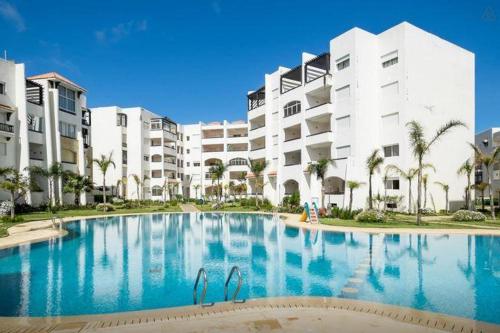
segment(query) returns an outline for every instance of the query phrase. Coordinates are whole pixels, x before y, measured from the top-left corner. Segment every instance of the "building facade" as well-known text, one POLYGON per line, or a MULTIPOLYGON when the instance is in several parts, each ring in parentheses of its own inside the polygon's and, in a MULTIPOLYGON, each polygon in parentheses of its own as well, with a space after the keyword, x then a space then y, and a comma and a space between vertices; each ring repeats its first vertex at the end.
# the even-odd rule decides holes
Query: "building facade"
MULTIPOLYGON (((373 149, 379 149, 385 160, 384 166, 393 164, 404 170, 417 167, 417 162, 413 157, 406 124, 413 120, 421 122, 429 139, 439 126, 452 119, 462 120, 469 127, 457 129, 442 139, 432 150, 426 161, 434 164, 436 171, 426 170, 429 175, 427 208, 445 209, 445 196, 434 181, 444 182, 450 185, 450 207, 462 206, 466 179, 457 176, 455 171, 467 157, 461 153, 467 151, 466 142, 472 142, 474 135, 475 98, 474 91, 474 54, 407 23, 402 23, 377 35, 355 28, 331 40, 327 51, 319 56, 303 52, 300 64, 292 69, 280 67, 273 73, 265 75, 264 86, 248 94, 249 158, 268 162, 264 177, 264 195, 274 204, 279 204, 285 196, 299 191, 303 202, 320 201, 321 181, 307 171, 310 163, 323 159, 332 159, 334 164, 328 168, 325 183, 326 203, 346 208, 349 200, 346 185, 347 180, 365 182, 364 186, 354 192, 353 207, 360 208, 366 207, 368 194, 366 160, 373 149)), ((373 178, 374 193, 404 197, 396 204, 398 209, 407 210, 408 183, 396 174, 389 174, 387 181, 383 181, 383 167, 373 178)), ((249 193, 259 191, 254 178, 249 178, 249 193)))
MULTIPOLYGON (((24 64, 17 64, 11 61, 0 60, 0 167, 11 167, 28 174, 26 169, 33 166, 37 166, 46 169, 55 163, 62 163, 63 170, 86 176, 92 176, 91 162, 92 158, 92 150, 90 138, 91 112, 86 106, 86 90, 75 83, 57 73, 47 73, 26 78, 24 64)), ((49 195, 47 179, 37 177, 36 182, 41 188, 37 191, 28 192, 25 198, 26 202, 33 205, 37 205, 48 202, 49 195)), ((52 198, 54 203, 74 203, 74 194, 63 192, 63 180, 59 179, 55 185, 55 192, 52 198)), ((93 199, 88 193, 83 193, 80 198, 80 202, 84 204, 93 199)), ((0 192, 0 200, 7 199, 5 192, 0 192)))
MULTIPOLYGON (((98 159, 102 155, 108 156, 111 154, 115 163, 115 167, 111 167, 106 175, 106 186, 108 193, 129 199, 162 200, 169 200, 173 196, 183 193, 184 172, 183 147, 181 127, 169 118, 154 113, 140 107, 126 108, 113 106, 93 108, 92 140, 99 143, 95 148, 95 155, 98 159)), ((97 165, 94 163, 94 181, 102 190, 103 182, 103 176, 97 165)))
MULTIPOLYGON (((494 150, 500 147, 500 127, 495 127, 476 134, 475 139, 475 144, 482 151, 487 154, 492 154, 494 150)), ((492 185, 491 187, 491 191, 494 197, 500 199, 500 161, 498 161, 492 165, 491 179, 488 179, 488 176, 484 167, 476 167, 475 182, 477 184, 490 180, 492 185)), ((476 197, 479 198, 483 195, 478 191, 476 191, 476 197)), ((485 191, 485 196, 488 196, 488 190, 485 191)))
POLYGON ((246 122, 242 121, 236 121, 232 122, 225 121, 221 122, 203 123, 184 125, 183 127, 185 154, 185 167, 188 184, 188 196, 192 198, 200 198, 204 195, 209 197, 215 194, 215 190, 217 185, 217 180, 213 178, 209 168, 218 163, 222 163, 226 168, 223 176, 219 181, 222 187, 223 193, 229 194, 230 190, 230 185, 235 185, 246 184, 246 177, 248 170, 248 126, 246 122))

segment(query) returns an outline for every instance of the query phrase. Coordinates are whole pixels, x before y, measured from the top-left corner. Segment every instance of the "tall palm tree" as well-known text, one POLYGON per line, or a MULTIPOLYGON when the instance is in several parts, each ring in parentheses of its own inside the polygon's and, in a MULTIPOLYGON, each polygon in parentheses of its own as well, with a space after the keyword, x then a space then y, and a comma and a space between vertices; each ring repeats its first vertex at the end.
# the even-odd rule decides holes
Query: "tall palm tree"
POLYGON ((15 204, 18 199, 22 197, 26 194, 30 187, 30 182, 29 178, 25 176, 14 168, 2 168, 0 171, 2 178, 0 181, 0 188, 10 193, 11 208, 10 212, 12 221, 15 217, 15 204))
POLYGON ((384 161, 384 159, 379 153, 379 149, 375 149, 368 157, 366 161, 366 166, 368 171, 369 177, 369 209, 373 209, 372 190, 372 178, 375 172, 377 172, 384 161))
POLYGON ((195 191, 195 198, 198 199, 198 190, 199 190, 201 186, 200 184, 197 184, 193 186, 193 187, 195 191))
POLYGON ((93 188, 93 183, 89 177, 81 175, 71 172, 66 172, 64 176, 65 180, 65 184, 63 190, 64 192, 69 193, 74 193, 74 202, 76 206, 80 206, 80 197, 82 192, 90 192, 93 188))
POLYGON ((140 176, 139 176, 136 174, 132 174, 128 176, 131 177, 132 177, 136 185, 137 199, 139 203, 139 207, 140 205, 140 196, 141 180, 140 176))
POLYGON ((421 221, 422 186, 422 175, 424 163, 424 158, 430 153, 430 149, 446 134, 453 128, 461 126, 466 127, 464 123, 458 120, 451 120, 440 127, 428 141, 425 137, 424 130, 421 124, 415 120, 408 123, 410 144, 414 156, 418 162, 417 175, 417 224, 420 225, 421 221))
POLYGON ((347 187, 348 187, 350 192, 349 197, 349 211, 353 210, 352 209, 353 193, 353 191, 356 189, 360 188, 364 183, 355 181, 347 181, 347 187))
MULTIPOLYGON (((100 159, 93 159, 93 163, 97 164, 103 176, 103 203, 106 205, 106 174, 110 166, 116 167, 112 157, 112 152, 107 156, 103 154, 101 155, 100 159)), ((106 210, 106 206, 105 206, 104 207, 105 212, 106 210)))
POLYGON ((484 197, 485 191, 489 186, 487 183, 483 182, 473 185, 474 189, 475 189, 481 192, 481 205, 483 212, 485 209, 485 204, 484 197))
POLYGON ((141 200, 144 200, 144 193, 145 185, 146 181, 150 179, 151 178, 147 175, 145 175, 143 176, 142 187, 142 191, 141 200))
POLYGON ((313 162, 308 165, 308 172, 309 172, 316 175, 317 179, 321 181, 321 209, 325 209, 324 201, 325 197, 325 178, 328 167, 330 165, 334 166, 335 164, 334 160, 330 159, 321 159, 316 162, 313 162))
POLYGON ((445 193, 445 212, 448 213, 448 203, 449 201, 448 196, 449 190, 449 186, 448 184, 436 181, 437 182, 433 182, 438 185, 442 188, 445 193))
POLYGON ((490 199, 490 203, 491 215, 494 221, 495 219, 495 214, 494 199, 492 193, 492 183, 491 185, 492 177, 493 166, 500 158, 500 147, 496 147, 490 154, 485 153, 478 147, 472 144, 470 144, 475 153, 476 162, 484 168, 486 172, 486 182, 488 185, 488 194, 490 199))
POLYGON ((458 176, 459 175, 464 175, 467 177, 466 200, 466 207, 469 211, 470 210, 472 209, 472 205, 471 186, 471 176, 474 171, 474 165, 475 164, 471 163, 470 159, 467 159, 460 167, 457 171, 458 176))
POLYGON ((267 161, 265 160, 261 161, 249 158, 248 161, 249 168, 251 173, 253 173, 255 177, 256 195, 256 207, 259 208, 258 188, 261 187, 262 189, 262 195, 263 193, 263 186, 264 188, 263 176, 262 174, 265 169, 267 166, 267 161))
POLYGON ((427 187, 429 179, 429 175, 427 174, 423 174, 422 177, 422 182, 423 186, 424 194, 423 208, 426 208, 427 202, 427 187))
POLYGON ((216 162, 215 164, 210 167, 209 172, 213 178, 214 179, 216 180, 217 184, 217 197, 219 201, 221 201, 222 193, 222 188, 220 185, 220 181, 224 174, 227 168, 222 162, 216 162))
MULTIPOLYGON (((34 178, 36 176, 40 176, 46 178, 48 182, 48 200, 49 206, 56 204, 55 195, 55 184, 64 176, 64 171, 61 163, 55 162, 46 169, 38 166, 32 166, 27 168, 30 174, 30 178, 34 178)), ((61 206, 62 203, 61 198, 59 198, 58 202, 61 206)))
POLYGON ((412 214, 412 181, 414 177, 415 177, 417 173, 417 169, 411 168, 407 170, 409 171, 405 171, 395 165, 386 165, 386 170, 389 171, 393 171, 395 172, 403 178, 408 181, 408 186, 409 190, 408 197, 408 214, 412 214))

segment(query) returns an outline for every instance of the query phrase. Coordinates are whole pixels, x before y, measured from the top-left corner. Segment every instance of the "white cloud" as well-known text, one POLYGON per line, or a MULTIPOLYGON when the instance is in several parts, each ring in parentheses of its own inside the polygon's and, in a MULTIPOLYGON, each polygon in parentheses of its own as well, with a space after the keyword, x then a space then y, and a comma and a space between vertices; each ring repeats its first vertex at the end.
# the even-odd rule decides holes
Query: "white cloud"
POLYGON ((15 26, 18 31, 22 31, 26 30, 26 28, 24 20, 20 13, 18 12, 17 8, 8 2, 3 0, 0 0, 0 16, 4 18, 7 21, 11 22, 15 26))
POLYGON ((108 29, 104 29, 95 31, 95 36, 98 41, 103 43, 108 42, 115 43, 125 38, 133 33, 146 31, 148 27, 148 23, 147 20, 142 20, 138 21, 132 20, 125 23, 121 23, 114 26, 108 29))

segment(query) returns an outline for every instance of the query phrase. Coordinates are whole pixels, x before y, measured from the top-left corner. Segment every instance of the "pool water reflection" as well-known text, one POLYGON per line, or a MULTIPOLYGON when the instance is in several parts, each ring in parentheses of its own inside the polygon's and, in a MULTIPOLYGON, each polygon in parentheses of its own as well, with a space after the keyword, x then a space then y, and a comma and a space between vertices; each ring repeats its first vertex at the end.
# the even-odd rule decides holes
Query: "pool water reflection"
POLYGON ((362 266, 366 269, 362 282, 356 286, 358 293, 349 296, 354 298, 410 307, 491 322, 500 323, 500 238, 491 236, 444 235, 392 235, 311 231, 288 227, 266 215, 193 213, 189 214, 162 214, 91 219, 68 224, 69 235, 62 239, 0 250, 0 316, 46 316, 107 313, 187 305, 192 304, 192 288, 198 269, 203 266, 208 273, 209 285, 206 301, 223 301, 225 279, 233 265, 239 265, 244 281, 239 298, 253 298, 271 296, 344 296, 341 291, 362 266))

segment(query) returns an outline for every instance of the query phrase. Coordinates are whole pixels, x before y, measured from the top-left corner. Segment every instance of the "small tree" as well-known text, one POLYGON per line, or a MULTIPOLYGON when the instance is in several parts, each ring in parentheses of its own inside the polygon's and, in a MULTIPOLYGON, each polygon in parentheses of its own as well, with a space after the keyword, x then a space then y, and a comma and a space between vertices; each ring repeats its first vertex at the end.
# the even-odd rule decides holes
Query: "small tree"
POLYGON ((110 166, 116 167, 112 157, 112 152, 107 156, 103 154, 101 155, 100 159, 93 159, 93 161, 99 168, 102 174, 103 178, 103 189, 102 187, 103 195, 104 211, 106 211, 107 210, 106 205, 106 174, 110 166))
POLYGON ((263 194, 263 189, 264 185, 263 176, 262 174, 265 169, 267 166, 267 161, 263 160, 254 160, 249 158, 248 161, 250 172, 254 174, 255 178, 255 185, 257 194, 256 195, 256 207, 259 208, 259 204, 258 189, 261 188, 263 194))
POLYGON ((324 201, 325 197, 325 178, 328 167, 330 165, 334 166, 335 162, 331 159, 322 159, 320 160, 312 163, 308 165, 308 172, 309 172, 316 175, 317 179, 321 181, 321 209, 325 209, 324 201))
POLYGON ((486 172, 486 182, 488 185, 488 193, 490 200, 490 206, 492 219, 495 220, 495 213, 494 200, 492 192, 492 186, 491 182, 493 177, 492 176, 493 166, 500 157, 500 147, 496 147, 490 155, 481 151, 480 148, 472 144, 470 144, 475 153, 476 159, 476 164, 483 166, 486 172))
MULTIPOLYGON (((396 166, 391 164, 386 166, 386 171, 393 171, 408 181, 408 187, 409 191, 408 196, 408 214, 412 214, 412 181, 414 177, 415 177, 417 173, 416 169, 411 168, 407 171, 405 171, 396 166)), ((386 188, 386 183, 385 186, 386 188)))
MULTIPOLYGON (((33 166, 26 168, 30 174, 30 178, 33 180, 35 176, 38 176, 46 178, 48 182, 48 200, 49 206, 56 204, 55 195, 55 185, 64 175, 64 171, 61 163, 55 162, 46 169, 38 166, 33 166)), ((59 198, 59 204, 62 204, 61 198, 59 198)))
POLYGON ((217 185, 217 197, 218 201, 221 201, 222 195, 222 188, 220 184, 220 181, 223 176, 225 171, 226 171, 226 166, 221 162, 216 162, 215 164, 210 167, 209 172, 212 176, 215 181, 216 179, 217 185))
POLYGON ((483 212, 485 209, 485 203, 484 199, 485 191, 489 186, 488 183, 482 182, 481 183, 475 184, 474 187, 477 190, 481 192, 481 208, 483 212))
POLYGON ((349 211, 353 210, 352 209, 353 195, 353 191, 356 189, 360 188, 364 183, 355 181, 347 181, 347 186, 349 190, 349 211))
POLYGON ((467 178, 467 187, 465 192, 466 198, 466 208, 469 210, 473 209, 472 208, 472 204, 471 187, 472 189, 471 180, 471 176, 474 171, 474 167, 473 163, 470 162, 470 159, 467 159, 460 167, 457 171, 458 176, 459 175, 465 175, 467 178))
POLYGON ((15 204, 19 198, 23 197, 30 188, 30 182, 29 178, 25 176, 14 168, 4 168, 0 170, 0 174, 2 178, 0 181, 0 188, 10 193, 11 209, 11 219, 14 220, 15 216, 15 204))
POLYGON ((449 189, 449 185, 445 183, 439 182, 436 181, 435 184, 439 185, 443 190, 445 193, 445 210, 446 214, 447 214, 449 210, 448 205, 449 200, 448 197, 449 189))
POLYGON ((369 199, 368 197, 369 205, 369 209, 373 209, 372 190, 372 178, 375 172, 377 172, 384 161, 384 159, 379 153, 379 149, 375 149, 368 157, 366 161, 366 166, 368 171, 369 177, 369 199))
POLYGON ((195 191, 195 198, 198 199, 198 192, 201 186, 200 184, 197 184, 193 186, 193 187, 195 191))
POLYGON ((142 187, 142 191, 141 200, 144 200, 145 186, 146 181, 150 179, 151 178, 147 175, 145 175, 143 176, 142 187))
POLYGON ((64 178, 65 176, 65 183, 63 191, 67 193, 74 193, 74 202, 76 206, 80 206, 80 197, 83 192, 90 192, 93 188, 93 183, 88 176, 84 176, 71 172, 66 172, 64 178))
POLYGON ((137 198, 139 206, 140 206, 140 196, 141 180, 140 176, 139 176, 136 174, 133 174, 129 175, 134 181, 136 185, 137 198))
POLYGON ((466 126, 463 122, 456 120, 452 120, 440 127, 431 138, 430 140, 425 140, 424 130, 421 124, 416 121, 412 121, 408 123, 410 144, 412 149, 413 154, 418 163, 417 172, 417 224, 420 225, 421 221, 422 185, 422 175, 424 163, 424 158, 430 153, 430 149, 447 133, 453 128, 461 126, 466 127, 466 126))

